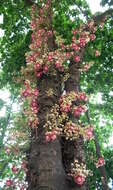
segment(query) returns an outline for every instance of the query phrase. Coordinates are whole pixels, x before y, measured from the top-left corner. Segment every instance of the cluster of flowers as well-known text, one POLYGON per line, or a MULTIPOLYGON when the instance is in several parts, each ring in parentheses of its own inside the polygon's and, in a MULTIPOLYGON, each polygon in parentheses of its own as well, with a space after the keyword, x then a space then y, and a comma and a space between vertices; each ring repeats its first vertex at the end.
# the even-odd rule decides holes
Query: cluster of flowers
POLYGON ((75 183, 81 186, 82 184, 83 186, 83 182, 84 183, 86 179, 89 174, 89 170, 86 169, 86 165, 83 163, 79 164, 78 160, 74 160, 74 163, 71 164, 71 174, 67 174, 70 176, 72 176, 75 183))
MULTIPOLYGON (((74 62, 78 63, 81 62, 81 55, 80 51, 81 49, 84 50, 84 48, 90 41, 94 41, 96 38, 95 31, 96 33, 97 27, 96 28, 95 24, 93 20, 90 20, 87 26, 85 25, 81 25, 80 29, 79 30, 75 29, 72 30, 73 37, 72 38, 72 43, 70 47, 73 52, 74 52, 73 57, 74 62)), ((91 64, 89 63, 84 64, 86 65, 82 64, 82 71, 88 71, 88 70, 91 66, 91 64)), ((95 57, 100 56, 100 52, 99 50, 95 50, 94 53, 95 57)))
POLYGON ((63 128, 63 132, 66 137, 66 139, 74 140, 75 139, 80 138, 78 137, 83 136, 84 139, 86 140, 90 140, 94 138, 93 134, 94 126, 90 126, 82 127, 81 126, 77 124, 72 122, 73 121, 68 121, 64 126, 63 128))
POLYGON ((58 105, 55 105, 51 110, 49 116, 48 114, 46 125, 45 123, 44 127, 46 130, 45 137, 45 141, 47 142, 54 141, 57 137, 60 133, 61 134, 62 129, 60 128, 58 128, 59 120, 59 112, 58 114, 59 109, 58 105))
POLYGON ((66 94, 66 95, 61 96, 59 103, 60 101, 60 111, 62 112, 67 113, 71 111, 72 111, 72 112, 75 117, 79 117, 81 114, 87 110, 85 105, 81 105, 75 106, 72 107, 73 103, 75 102, 82 103, 86 103, 87 99, 87 97, 84 92, 77 93, 73 91, 70 91, 72 92, 66 94))
POLYGON ((76 124, 71 121, 70 121, 65 124, 63 132, 66 137, 67 141, 68 139, 72 140, 77 139, 80 135, 81 134, 80 129, 81 127, 80 126, 76 124))
POLYGON ((28 80, 27 79, 24 83, 24 89, 21 90, 21 96, 25 98, 27 101, 27 108, 26 110, 24 106, 24 113, 28 116, 27 119, 28 117, 28 122, 29 126, 33 128, 37 126, 38 124, 38 120, 37 116, 38 110, 37 97, 39 93, 40 92, 36 89, 38 88, 32 88, 30 85, 30 81, 28 80))

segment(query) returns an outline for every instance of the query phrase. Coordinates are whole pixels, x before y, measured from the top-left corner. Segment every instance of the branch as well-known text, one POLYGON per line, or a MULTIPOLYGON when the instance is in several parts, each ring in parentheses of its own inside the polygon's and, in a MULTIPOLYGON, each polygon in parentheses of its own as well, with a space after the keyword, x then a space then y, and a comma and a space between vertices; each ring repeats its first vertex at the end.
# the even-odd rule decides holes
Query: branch
POLYGON ((100 14, 96 16, 95 15, 91 18, 94 20, 95 24, 97 24, 103 21, 104 21, 105 17, 112 15, 113 15, 113 9, 110 9, 106 11, 105 12, 100 14))
POLYGON ((37 4, 31 0, 24 0, 26 6, 32 6, 33 4, 37 4))
MULTIPOLYGON (((101 174, 102 188, 104 190, 109 190, 109 188, 107 182, 106 170, 104 165, 100 167, 99 166, 100 174, 101 174)), ((98 159, 102 156, 101 155, 100 145, 99 145, 97 136, 95 132, 93 132, 94 136, 94 140, 96 148, 96 152, 98 159)), ((91 125, 90 116, 89 115, 89 111, 87 111, 86 114, 87 119, 89 124, 91 125)))

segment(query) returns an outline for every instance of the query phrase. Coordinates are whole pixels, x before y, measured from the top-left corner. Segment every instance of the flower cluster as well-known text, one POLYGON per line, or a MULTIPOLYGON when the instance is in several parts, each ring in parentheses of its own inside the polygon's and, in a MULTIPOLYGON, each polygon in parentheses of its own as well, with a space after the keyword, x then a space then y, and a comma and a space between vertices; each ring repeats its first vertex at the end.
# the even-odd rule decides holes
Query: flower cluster
POLYGON ((89 170, 86 169, 86 165, 83 163, 79 164, 78 160, 74 160, 74 163, 71 164, 71 174, 68 174, 73 177, 75 183, 81 186, 81 184, 82 186, 85 181, 89 173, 89 170))
POLYGON ((38 123, 37 112, 38 114, 38 108, 37 97, 39 93, 38 89, 36 88, 32 88, 30 85, 30 81, 28 80, 27 79, 24 83, 24 89, 21 90, 21 96, 24 97, 24 98, 27 102, 27 106, 24 106, 24 113, 27 115, 28 121, 29 126, 33 128, 36 127, 37 127, 38 123))
POLYGON ((74 117, 79 118, 81 114, 87 111, 87 107, 84 105, 80 105, 78 106, 74 106, 73 109, 73 113, 74 117))
POLYGON ((105 163, 104 157, 100 157, 98 160, 97 164, 96 162, 96 167, 98 168, 106 164, 105 163))
POLYGON ((47 116, 46 120, 47 120, 45 125, 44 126, 45 130, 46 130, 45 134, 45 138, 46 142, 54 141, 57 137, 60 133, 61 134, 62 129, 60 128, 59 127, 60 123, 59 116, 59 107, 60 106, 56 105, 50 110, 50 112, 47 116))
POLYGON ((72 140, 77 139, 80 135, 81 134, 80 131, 81 133, 80 129, 81 127, 77 124, 71 122, 73 121, 71 121, 67 122, 64 126, 63 133, 66 137, 66 139, 72 140))
MULTIPOLYGON (((71 91, 71 92, 66 94, 66 95, 61 96, 59 103, 60 103, 60 110, 61 112, 65 112, 66 113, 71 111, 71 107, 73 104, 73 102, 83 103, 81 102, 85 103, 87 101, 87 97, 85 93, 83 92, 77 93, 73 91, 71 91)), ((79 112, 81 112, 84 106, 80 105, 82 106, 79 106, 77 107, 79 112)))

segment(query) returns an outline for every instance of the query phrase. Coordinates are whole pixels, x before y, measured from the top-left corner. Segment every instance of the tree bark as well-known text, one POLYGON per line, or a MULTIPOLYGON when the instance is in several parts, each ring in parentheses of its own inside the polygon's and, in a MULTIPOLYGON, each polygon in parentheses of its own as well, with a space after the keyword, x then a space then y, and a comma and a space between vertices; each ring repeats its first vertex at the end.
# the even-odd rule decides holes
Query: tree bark
MULTIPOLYGON (((69 171, 71 166, 71 164, 75 159, 80 161, 78 162, 81 163, 85 163, 85 157, 84 146, 84 142, 82 137, 79 137, 79 138, 73 141, 69 141, 64 138, 62 141, 63 145, 63 161, 66 171, 69 171)), ((69 78, 66 82, 65 84, 65 88, 66 92, 74 91, 79 92, 80 90, 80 70, 79 65, 72 62, 70 65, 69 70, 70 77, 69 78)), ((87 180, 82 186, 78 186, 78 185, 74 183, 70 188, 70 190, 88 190, 89 188, 87 182, 87 180)), ((71 114, 70 119, 73 121, 71 122, 76 122, 76 120, 71 114)))
POLYGON ((38 129, 38 138, 36 139, 32 138, 28 161, 28 173, 27 177, 28 183, 28 190, 62 190, 67 189, 65 178, 65 174, 62 163, 61 150, 59 139, 58 139, 54 141, 55 142, 45 143, 43 124, 44 125, 46 121, 46 115, 50 113, 50 110, 54 104, 58 103, 59 98, 60 94, 60 79, 58 75, 57 73, 57 75, 48 77, 43 77, 45 78, 41 79, 38 85, 39 91, 40 89, 40 94, 38 98, 39 102, 39 111, 38 116, 40 120, 40 125, 38 129), (49 98, 46 93, 50 87, 53 91, 53 95, 49 98))

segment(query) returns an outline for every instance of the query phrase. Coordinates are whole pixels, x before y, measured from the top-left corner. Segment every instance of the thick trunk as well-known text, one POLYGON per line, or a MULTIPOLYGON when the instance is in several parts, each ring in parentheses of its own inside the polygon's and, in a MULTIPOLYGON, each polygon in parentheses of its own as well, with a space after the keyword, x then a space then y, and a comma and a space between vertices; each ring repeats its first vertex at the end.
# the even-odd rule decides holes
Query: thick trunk
POLYGON ((38 98, 39 104, 39 111, 38 116, 40 121, 40 125, 38 129, 38 135, 37 139, 33 138, 32 138, 28 161, 28 172, 27 176, 28 184, 28 190, 62 190, 67 189, 65 178, 65 174, 62 163, 61 148, 60 144, 59 139, 56 140, 52 142, 46 143, 45 140, 44 130, 43 126, 45 123, 47 114, 49 114, 52 107, 53 106, 58 102, 60 94, 60 79, 58 75, 58 74, 55 75, 46 77, 40 80, 39 84, 38 82, 38 87, 40 91, 40 94, 38 98), (49 96, 47 95, 47 91, 52 88, 53 94, 54 95, 49 96))
MULTIPOLYGON (((65 139, 62 140, 63 146, 63 161, 65 168, 67 172, 70 170, 71 164, 75 159, 79 161, 81 163, 85 163, 85 159, 84 144, 83 139, 84 138, 80 137, 78 139, 73 141, 69 141, 65 139)), ((80 74, 79 67, 78 65, 74 63, 73 65, 73 62, 70 66, 69 71, 70 76, 68 80, 67 80, 65 84, 65 88, 66 92, 74 91, 79 92, 80 90, 80 74)), ((77 186, 79 185, 74 184, 69 188, 72 190, 89 190, 88 185, 86 181, 82 186, 77 186)), ((70 115, 70 120, 71 118, 72 122, 76 122, 76 119, 71 116, 70 115)))

